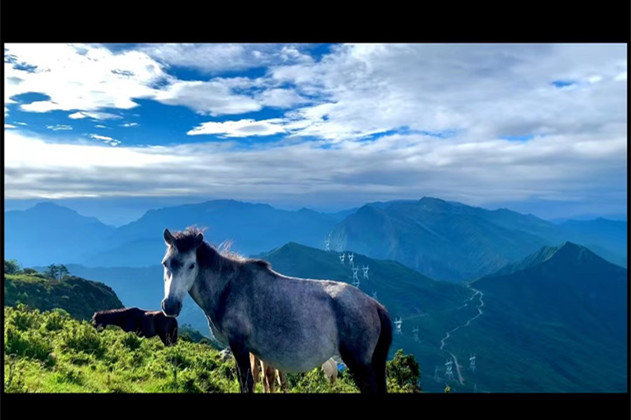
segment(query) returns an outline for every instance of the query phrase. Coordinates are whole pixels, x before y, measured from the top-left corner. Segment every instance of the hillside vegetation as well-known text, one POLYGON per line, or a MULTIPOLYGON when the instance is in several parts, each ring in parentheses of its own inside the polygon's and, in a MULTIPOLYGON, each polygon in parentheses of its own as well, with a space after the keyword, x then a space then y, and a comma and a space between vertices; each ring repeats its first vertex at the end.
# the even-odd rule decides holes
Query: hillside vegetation
MULTIPOLYGON (((166 348, 157 337, 146 339, 110 326, 99 332, 87 322, 74 319, 65 311, 59 309, 43 312, 20 304, 16 307, 4 307, 4 392, 87 393, 112 392, 135 393, 237 393, 239 389, 233 357, 223 362, 219 352, 210 345, 180 339, 175 346, 166 348)), ((341 372, 336 384, 330 386, 321 370, 315 369, 306 373, 288 375, 289 393, 354 393, 358 391, 347 371, 341 372)), ((388 392, 407 392, 418 391, 419 370, 413 356, 398 352, 393 360, 388 362, 388 392)), ((256 392, 261 392, 261 383, 256 385, 256 392)))
POLYGON ((61 308, 77 319, 90 319, 94 312, 102 310, 115 309, 124 307, 114 291, 109 287, 101 283, 87 280, 74 276, 66 276, 61 279, 49 278, 32 270, 29 274, 5 274, 4 293, 4 306, 14 306, 19 303, 43 310, 50 310, 54 308, 61 308))

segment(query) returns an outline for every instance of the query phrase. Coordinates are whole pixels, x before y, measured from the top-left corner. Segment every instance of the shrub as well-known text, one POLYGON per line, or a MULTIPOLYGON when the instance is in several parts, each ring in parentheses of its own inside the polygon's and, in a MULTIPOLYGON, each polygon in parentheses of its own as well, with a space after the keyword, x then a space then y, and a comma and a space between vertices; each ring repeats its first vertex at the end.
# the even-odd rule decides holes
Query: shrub
POLYGON ((51 355, 52 353, 52 346, 49 342, 33 331, 28 331, 22 332, 13 325, 8 325, 5 329, 5 351, 7 355, 13 355, 22 356, 42 361, 49 365, 54 364, 54 360, 51 355))
POLYGON ((40 312, 36 309, 31 311, 24 303, 19 303, 14 310, 10 310, 7 317, 10 324, 12 324, 21 331, 25 331, 40 324, 41 320, 42 319, 38 316, 40 312))
POLYGON ((136 333, 128 332, 130 333, 126 333, 123 339, 123 344, 127 349, 132 350, 134 350, 139 349, 142 343, 142 339, 135 334, 136 333))
POLYGON ((97 331, 93 327, 86 323, 83 323, 78 325, 74 325, 69 329, 64 332, 63 336, 64 342, 64 346, 69 349, 95 355, 95 357, 99 358, 103 356, 106 350, 97 331))
POLYGON ((388 361, 386 365, 387 376, 389 380, 390 385, 395 387, 391 390, 397 392, 416 392, 420 391, 419 381, 420 379, 420 369, 419 365, 416 361, 413 354, 404 355, 403 350, 399 349, 392 360, 388 361))
POLYGON ((43 325, 41 326, 47 331, 54 331, 61 330, 65 324, 70 318, 66 311, 61 309, 57 309, 52 311, 45 316, 43 325))

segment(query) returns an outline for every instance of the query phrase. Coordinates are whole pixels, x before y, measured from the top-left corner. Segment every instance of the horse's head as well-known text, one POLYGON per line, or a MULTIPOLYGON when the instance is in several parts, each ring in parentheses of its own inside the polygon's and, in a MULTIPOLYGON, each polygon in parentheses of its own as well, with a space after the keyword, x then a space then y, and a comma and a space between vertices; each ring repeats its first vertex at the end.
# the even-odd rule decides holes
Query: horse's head
POLYGON ((180 235, 177 239, 170 233, 168 229, 164 229, 164 238, 167 248, 165 255, 162 261, 164 268, 164 284, 165 296, 162 302, 162 310, 165 315, 169 317, 177 317, 180 312, 184 298, 193 285, 198 273, 197 248, 203 243, 203 237, 202 233, 197 233, 193 235, 180 235))

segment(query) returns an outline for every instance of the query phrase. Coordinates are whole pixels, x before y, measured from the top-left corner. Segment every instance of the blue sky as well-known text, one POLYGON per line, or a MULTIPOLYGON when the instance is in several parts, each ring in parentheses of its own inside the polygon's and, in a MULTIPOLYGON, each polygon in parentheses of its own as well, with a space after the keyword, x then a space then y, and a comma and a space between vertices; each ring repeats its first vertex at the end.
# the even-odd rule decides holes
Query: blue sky
POLYGON ((416 199, 428 195, 485 207, 505 206, 551 218, 585 215, 621 215, 626 213, 627 131, 627 61, 626 44, 114 44, 5 44, 5 200, 71 199, 164 201, 170 197, 230 198, 267 203, 287 208, 341 209, 373 201, 416 199))

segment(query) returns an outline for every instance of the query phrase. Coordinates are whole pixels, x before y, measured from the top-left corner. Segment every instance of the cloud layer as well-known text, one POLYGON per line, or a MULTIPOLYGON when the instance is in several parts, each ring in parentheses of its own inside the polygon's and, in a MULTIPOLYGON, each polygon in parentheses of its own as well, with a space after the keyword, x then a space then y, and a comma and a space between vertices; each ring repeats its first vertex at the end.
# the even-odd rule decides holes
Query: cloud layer
MULTIPOLYGON (((433 195, 474 204, 535 201, 617 204, 620 213, 626 212, 627 130, 627 61, 625 45, 550 44, 530 45, 506 44, 348 44, 332 46, 323 56, 310 55, 310 46, 253 44, 173 45, 154 44, 115 51, 102 45, 9 44, 5 64, 5 114, 13 109, 38 114, 63 110, 65 120, 47 124, 48 131, 61 131, 54 140, 10 120, 5 126, 5 198, 138 195, 209 195, 270 202, 343 205, 370 201, 433 195), (142 112, 138 99, 187 108, 202 121, 177 132, 169 146, 147 143, 144 147, 125 146, 123 135, 79 134, 72 138, 68 122, 114 120, 116 127, 136 126, 126 111, 142 112), (45 99, 21 102, 19 94, 42 93, 45 99), (189 69, 185 77, 176 69, 189 69), (273 143, 261 141, 275 135, 273 143), (187 144, 187 137, 199 143, 187 144)), ((151 129, 142 123, 131 132, 151 129)))

